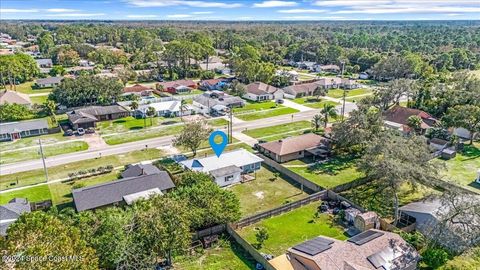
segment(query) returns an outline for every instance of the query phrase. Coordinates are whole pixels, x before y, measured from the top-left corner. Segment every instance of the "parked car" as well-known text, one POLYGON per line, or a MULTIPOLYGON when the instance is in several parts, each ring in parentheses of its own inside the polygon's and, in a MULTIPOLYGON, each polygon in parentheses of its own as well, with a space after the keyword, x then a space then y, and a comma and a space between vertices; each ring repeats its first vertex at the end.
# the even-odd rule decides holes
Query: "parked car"
POLYGON ((284 102, 284 100, 282 99, 276 100, 276 103, 279 104, 283 104, 284 102))
POLYGON ((77 130, 77 134, 81 136, 85 134, 85 130, 82 128, 78 128, 77 130))
POLYGON ((86 134, 91 134, 95 133, 95 129, 92 127, 91 127, 86 130, 85 131, 86 134))
POLYGON ((65 131, 64 136, 73 136, 74 134, 73 130, 69 129, 65 131))

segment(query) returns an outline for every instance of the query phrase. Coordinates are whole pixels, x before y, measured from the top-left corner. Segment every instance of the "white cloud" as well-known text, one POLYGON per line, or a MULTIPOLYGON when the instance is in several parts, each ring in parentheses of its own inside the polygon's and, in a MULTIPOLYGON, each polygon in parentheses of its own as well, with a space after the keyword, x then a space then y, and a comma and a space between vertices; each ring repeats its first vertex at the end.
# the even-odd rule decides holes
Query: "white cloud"
POLYGON ((59 14, 49 14, 44 16, 53 17, 94 17, 107 15, 104 13, 61 13, 59 14))
POLYGON ((353 9, 347 10, 342 10, 331 12, 334 14, 392 14, 399 13, 403 14, 420 13, 424 14, 433 13, 431 14, 440 13, 475 13, 480 12, 480 8, 470 7, 436 7, 424 8, 420 9, 413 7, 392 7, 380 6, 377 8, 353 9))
POLYGON ((279 10, 276 12, 283 13, 293 14, 298 13, 322 13, 326 12, 326 10, 320 9, 289 9, 285 10, 279 10))
POLYGON ((193 16, 190 14, 171 14, 166 16, 168 18, 189 18, 193 16))
POLYGON ((73 9, 57 8, 52 8, 50 9, 46 9, 47 12, 52 12, 54 13, 59 12, 59 13, 66 12, 64 13, 73 12, 77 12, 81 10, 73 9))
POLYGON ((254 18, 255 17, 247 16, 243 16, 241 17, 236 18, 239 20, 253 20, 254 18))
POLYGON ((264 1, 260 3, 255 3, 254 2, 253 7, 262 8, 282 7, 290 7, 297 6, 298 4, 298 3, 291 1, 264 1))
POLYGON ((240 3, 232 3, 214 2, 191 0, 185 0, 187 1, 181 0, 125 0, 130 4, 137 7, 153 7, 176 6, 186 6, 204 8, 236 8, 244 5, 240 3))
POLYGON ((3 13, 35 13, 40 11, 37 9, 19 9, 7 8, 4 8, 0 9, 0 14, 3 13))
POLYGON ((199 15, 213 14, 213 12, 211 11, 200 11, 198 12, 192 12, 192 14, 199 15))
POLYGON ((149 14, 142 15, 138 14, 133 14, 125 16, 128 18, 154 18, 158 17, 157 15, 149 14))

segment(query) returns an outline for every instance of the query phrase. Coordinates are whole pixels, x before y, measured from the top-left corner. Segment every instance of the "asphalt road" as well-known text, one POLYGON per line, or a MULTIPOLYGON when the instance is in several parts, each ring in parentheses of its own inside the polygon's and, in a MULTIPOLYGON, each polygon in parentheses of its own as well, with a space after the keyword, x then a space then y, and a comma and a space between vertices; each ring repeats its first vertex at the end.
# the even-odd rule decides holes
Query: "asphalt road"
MULTIPOLYGON (((101 156, 115 155, 143 149, 147 146, 150 148, 162 147, 171 145, 173 136, 167 136, 117 145, 107 146, 101 149, 83 151, 50 157, 46 159, 46 163, 47 167, 61 165, 77 161, 92 159, 101 156)), ((312 110, 300 112, 294 114, 290 114, 256 120, 252 121, 247 121, 240 123, 234 124, 234 132, 240 132, 246 130, 271 126, 304 120, 310 121, 314 115, 320 111, 318 110, 312 110)), ((15 163, 0 165, 0 175, 4 175, 43 168, 43 165, 41 159, 36 160, 32 160, 15 163)), ((346 104, 346 114, 356 108, 355 104, 350 102, 346 104)), ((341 105, 338 105, 336 110, 341 111, 341 105)))

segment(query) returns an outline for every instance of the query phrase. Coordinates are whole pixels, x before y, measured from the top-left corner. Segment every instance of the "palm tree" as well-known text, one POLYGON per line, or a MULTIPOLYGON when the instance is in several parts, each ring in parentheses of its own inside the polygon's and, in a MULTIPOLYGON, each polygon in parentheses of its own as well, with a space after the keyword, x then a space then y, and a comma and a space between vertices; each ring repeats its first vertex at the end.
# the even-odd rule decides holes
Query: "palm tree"
POLYGON ((336 119, 338 115, 335 105, 327 103, 328 104, 324 104, 323 108, 320 112, 324 119, 323 121, 324 123, 324 128, 326 128, 330 117, 336 119))
POLYGON ((187 108, 187 104, 186 100, 182 99, 180 102, 180 117, 183 122, 183 118, 184 112, 187 108))
POLYGON ((311 124, 315 131, 315 132, 319 132, 318 131, 323 122, 323 118, 322 115, 318 114, 316 116, 315 114, 312 120, 311 119, 311 124))
POLYGON ((407 125, 416 132, 418 132, 421 128, 422 119, 419 116, 413 115, 409 117, 408 117, 407 121, 407 125))
POLYGON ((153 117, 156 113, 155 109, 152 107, 148 107, 147 112, 146 110, 146 115, 150 117, 150 122, 151 126, 153 125, 152 121, 153 117))
POLYGON ((314 90, 312 94, 316 97, 317 101, 320 99, 320 96, 324 96, 328 93, 327 92, 322 86, 317 86, 314 90))
POLYGON ((44 107, 51 119, 53 125, 57 125, 57 121, 55 112, 56 106, 55 102, 51 100, 47 100, 44 104, 44 107))
POLYGON ((136 115, 135 111, 139 108, 139 106, 138 102, 134 101, 132 103, 131 101, 130 107, 134 114, 135 117, 136 115))

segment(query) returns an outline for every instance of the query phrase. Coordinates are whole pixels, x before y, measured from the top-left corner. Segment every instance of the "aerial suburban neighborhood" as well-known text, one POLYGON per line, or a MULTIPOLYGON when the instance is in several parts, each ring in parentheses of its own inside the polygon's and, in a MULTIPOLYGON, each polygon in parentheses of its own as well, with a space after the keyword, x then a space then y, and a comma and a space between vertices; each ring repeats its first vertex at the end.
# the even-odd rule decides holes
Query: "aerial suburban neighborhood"
POLYGON ((181 1, 159 0, 89 1, 2 1, 0 12, 0 269, 57 269, 304 270, 480 270, 480 20, 478 1, 261 1, 181 1))

